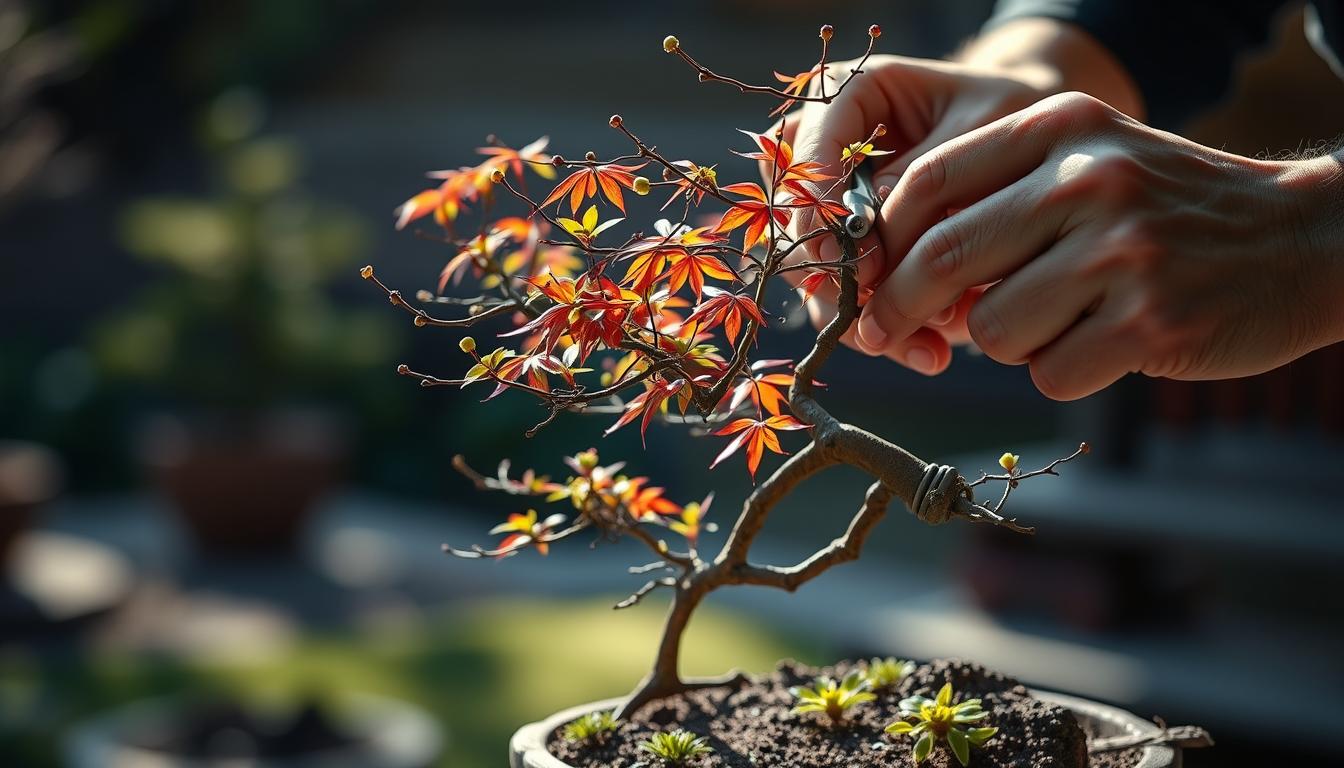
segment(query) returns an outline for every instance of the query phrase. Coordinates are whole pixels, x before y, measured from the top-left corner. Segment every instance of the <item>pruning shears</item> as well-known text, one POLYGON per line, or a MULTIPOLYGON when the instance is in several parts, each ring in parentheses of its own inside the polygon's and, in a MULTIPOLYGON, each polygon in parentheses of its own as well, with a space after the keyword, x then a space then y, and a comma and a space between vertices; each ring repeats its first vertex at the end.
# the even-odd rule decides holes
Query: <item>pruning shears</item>
POLYGON ((860 239, 868 234, 875 219, 877 207, 877 197, 873 187, 872 170, 870 163, 862 162, 856 168, 850 179, 850 188, 842 195, 842 204, 851 212, 844 222, 844 230, 855 239, 860 239))

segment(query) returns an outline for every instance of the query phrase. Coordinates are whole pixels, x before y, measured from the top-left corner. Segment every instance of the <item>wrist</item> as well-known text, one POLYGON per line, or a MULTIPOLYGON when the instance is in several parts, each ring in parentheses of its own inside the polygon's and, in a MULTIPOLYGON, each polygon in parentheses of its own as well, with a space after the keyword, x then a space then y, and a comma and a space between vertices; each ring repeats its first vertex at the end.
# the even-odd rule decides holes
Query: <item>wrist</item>
POLYGON ((1344 341, 1344 303, 1338 300, 1344 293, 1344 151, 1309 159, 1285 163, 1276 176, 1275 185, 1287 205, 1288 226, 1292 228, 1290 241, 1306 273, 1303 286, 1320 294, 1318 300, 1321 336, 1316 347, 1344 341))

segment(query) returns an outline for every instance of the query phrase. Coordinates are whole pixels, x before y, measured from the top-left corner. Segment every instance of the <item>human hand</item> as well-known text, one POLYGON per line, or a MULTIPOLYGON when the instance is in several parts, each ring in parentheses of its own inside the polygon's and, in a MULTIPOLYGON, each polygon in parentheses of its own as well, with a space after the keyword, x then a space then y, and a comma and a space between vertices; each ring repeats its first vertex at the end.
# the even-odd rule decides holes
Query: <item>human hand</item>
MULTIPOLYGON (((887 133, 875 143, 892 154, 866 160, 874 165, 874 186, 880 197, 894 187, 912 161, 952 138, 1030 105, 1051 91, 1049 74, 1029 68, 991 68, 894 56, 872 56, 857 76, 829 104, 809 103, 774 126, 770 134, 780 131, 793 146, 795 160, 820 162, 836 174, 844 147, 866 138, 878 122, 887 125, 887 133)), ((970 299, 940 316, 929 317, 923 326, 883 347, 882 354, 930 374, 947 366, 951 343, 966 342, 965 317, 970 299), (930 352, 927 358, 910 359, 930 352)), ((890 258, 876 229, 859 243, 862 255, 857 276, 862 287, 872 285, 893 268, 903 251, 890 258)), ((790 262, 839 259, 838 245, 833 238, 818 238, 805 243, 792 253, 790 262)), ((836 288, 825 284, 807 305, 812 321, 819 327, 835 315, 836 288)), ((828 63, 826 92, 833 94, 858 61, 828 63)), ((793 237, 809 231, 820 223, 800 212, 789 227, 793 237)), ((772 169, 762 164, 761 172, 768 188, 772 169)), ((851 346, 856 346, 853 326, 843 338, 851 346)), ((830 189, 830 198, 838 200, 844 189, 830 189)), ((804 275, 796 271, 788 274, 796 281, 804 275)), ((811 95, 818 95, 817 80, 813 81, 811 95)))
POLYGON ((887 198, 876 226, 886 254, 900 261, 868 300, 858 324, 858 346, 868 353, 917 357, 912 346, 929 343, 926 324, 954 307, 966 314, 969 336, 989 357, 1007 364, 1028 364, 1036 386, 1049 397, 1068 401, 1100 390, 1130 371, 1179 379, 1226 378, 1263 372, 1343 337, 1339 296, 1344 288, 1344 258, 1337 249, 1341 234, 1338 157, 1308 162, 1266 162, 1224 153, 1148 127, 1081 93, 1057 95, 951 140, 918 158, 887 198))

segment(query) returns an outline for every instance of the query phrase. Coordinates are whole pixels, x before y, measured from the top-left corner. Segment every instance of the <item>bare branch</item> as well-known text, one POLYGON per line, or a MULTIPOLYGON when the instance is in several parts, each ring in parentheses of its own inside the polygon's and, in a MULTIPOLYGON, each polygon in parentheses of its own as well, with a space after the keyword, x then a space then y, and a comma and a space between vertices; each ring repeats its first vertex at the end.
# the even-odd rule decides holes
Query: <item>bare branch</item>
POLYGON ((857 559, 869 534, 885 514, 893 491, 878 480, 869 487, 863 504, 852 520, 845 534, 803 561, 791 567, 763 566, 745 564, 733 570, 731 583, 763 585, 792 591, 836 565, 857 559))
POLYGON ((645 596, 659 587, 675 587, 677 584, 677 579, 670 577, 669 577, 649 581, 628 597, 615 604, 613 608, 617 610, 624 609, 635 605, 641 601, 645 596))

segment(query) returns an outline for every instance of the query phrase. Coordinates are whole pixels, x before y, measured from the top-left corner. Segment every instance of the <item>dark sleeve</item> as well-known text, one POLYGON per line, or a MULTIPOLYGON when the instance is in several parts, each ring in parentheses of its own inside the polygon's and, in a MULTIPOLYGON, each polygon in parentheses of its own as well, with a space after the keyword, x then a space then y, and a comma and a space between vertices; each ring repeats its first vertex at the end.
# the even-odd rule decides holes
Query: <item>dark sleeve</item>
POLYGON ((1275 13, 1289 3, 1284 0, 998 0, 993 17, 986 23, 986 30, 1018 18, 1045 17, 1070 22, 1087 31, 1116 56, 1142 91, 1150 123, 1161 128, 1175 128, 1200 111, 1222 100, 1229 88, 1238 57, 1244 52, 1265 44, 1271 34, 1275 13))

